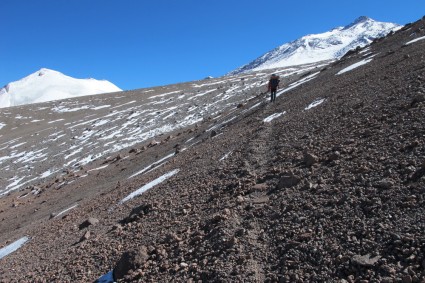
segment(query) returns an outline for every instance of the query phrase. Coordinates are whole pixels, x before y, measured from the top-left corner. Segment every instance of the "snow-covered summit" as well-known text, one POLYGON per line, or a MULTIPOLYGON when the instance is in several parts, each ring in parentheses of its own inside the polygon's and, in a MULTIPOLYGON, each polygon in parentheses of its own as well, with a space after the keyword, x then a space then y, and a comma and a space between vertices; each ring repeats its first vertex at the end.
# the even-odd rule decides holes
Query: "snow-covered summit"
POLYGON ((110 82, 105 80, 87 79, 78 79, 67 76, 57 71, 43 68, 38 71, 20 80, 10 83, 1 89, 0 90, 0 108, 57 100, 88 95, 121 91, 122 90, 110 82))
POLYGON ((361 16, 352 23, 344 27, 338 27, 324 33, 307 35, 296 40, 282 45, 256 59, 250 63, 239 68, 231 72, 231 75, 253 71, 299 65, 312 63, 329 60, 333 60, 341 58, 346 52, 359 46, 362 47, 367 45, 377 38, 383 37, 392 31, 398 30, 401 26, 394 23, 379 22, 365 16, 361 16))

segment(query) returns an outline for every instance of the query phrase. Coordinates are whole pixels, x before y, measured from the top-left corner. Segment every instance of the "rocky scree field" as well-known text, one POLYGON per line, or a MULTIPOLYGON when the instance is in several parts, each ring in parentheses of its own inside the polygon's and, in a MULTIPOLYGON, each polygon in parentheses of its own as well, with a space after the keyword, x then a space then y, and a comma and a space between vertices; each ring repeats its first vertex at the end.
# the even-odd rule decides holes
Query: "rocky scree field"
POLYGON ((425 282, 425 143, 425 83, 425 20, 421 19, 363 49, 351 52, 338 61, 327 66, 283 78, 284 85, 273 105, 264 94, 264 81, 269 74, 253 74, 250 79, 259 81, 250 98, 239 102, 219 114, 161 136, 155 136, 155 141, 137 143, 89 166, 96 168, 107 165, 104 169, 87 172, 87 177, 67 175, 61 177, 72 181, 58 189, 51 187, 63 180, 36 184, 46 192, 39 195, 31 195, 21 204, 18 198, 23 191, 13 191, 0 199, 2 226, 3 241, 15 235, 27 235, 30 239, 22 248, 0 260, 0 282, 92 282, 111 271, 118 282, 425 282), (77 206, 63 214, 51 214, 59 203, 77 206), (147 189, 143 194, 130 198, 125 198, 138 189, 147 189), (29 224, 27 219, 32 212, 35 216, 29 224), (165 162, 160 162, 171 153, 165 162))

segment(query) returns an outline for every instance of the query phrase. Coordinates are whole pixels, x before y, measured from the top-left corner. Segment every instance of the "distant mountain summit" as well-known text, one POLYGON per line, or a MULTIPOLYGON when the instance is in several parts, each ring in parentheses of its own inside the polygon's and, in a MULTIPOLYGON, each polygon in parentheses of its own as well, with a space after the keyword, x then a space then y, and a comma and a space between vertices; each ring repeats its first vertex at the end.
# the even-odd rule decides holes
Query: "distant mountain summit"
POLYGON ((1 89, 0 90, 0 108, 57 100, 88 95, 121 91, 122 90, 110 82, 105 80, 87 79, 78 79, 67 76, 57 71, 44 68, 20 80, 10 83, 1 89))
POLYGON ((333 60, 341 58, 349 50, 354 49, 358 46, 362 47, 372 42, 374 39, 386 36, 390 32, 401 28, 403 26, 393 23, 378 22, 368 17, 363 16, 358 18, 352 23, 344 27, 338 27, 324 33, 307 35, 289 43, 284 44, 268 52, 251 62, 229 73, 231 75, 253 71, 306 64, 329 60, 333 60))

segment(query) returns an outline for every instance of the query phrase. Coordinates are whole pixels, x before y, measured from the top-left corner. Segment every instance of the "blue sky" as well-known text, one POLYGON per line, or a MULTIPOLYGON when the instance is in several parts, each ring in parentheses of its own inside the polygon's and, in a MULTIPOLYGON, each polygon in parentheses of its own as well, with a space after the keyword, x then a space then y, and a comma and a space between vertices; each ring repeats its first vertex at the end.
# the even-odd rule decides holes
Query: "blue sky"
POLYGON ((249 62, 276 47, 305 35, 325 32, 335 27, 348 25, 360 16, 367 16, 378 21, 404 24, 418 20, 425 15, 425 2, 421 0, 408 1, 404 0, 360 0, 348 1, 324 0, 320 1, 202 0, 164 0, 160 1, 140 0, 0 0, 1 21, 0 30, 0 87, 10 82, 18 80, 42 68, 54 69, 72 77, 106 79, 125 90, 196 80, 209 76, 221 76, 249 62))

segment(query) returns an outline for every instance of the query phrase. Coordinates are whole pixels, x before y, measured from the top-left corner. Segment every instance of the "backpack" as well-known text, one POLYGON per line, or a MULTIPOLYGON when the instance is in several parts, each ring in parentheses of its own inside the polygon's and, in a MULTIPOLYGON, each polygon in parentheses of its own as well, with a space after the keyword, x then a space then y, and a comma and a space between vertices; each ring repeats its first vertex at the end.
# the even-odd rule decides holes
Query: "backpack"
POLYGON ((278 76, 272 76, 270 80, 270 87, 273 88, 277 88, 279 84, 280 81, 278 76))

